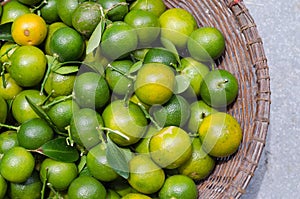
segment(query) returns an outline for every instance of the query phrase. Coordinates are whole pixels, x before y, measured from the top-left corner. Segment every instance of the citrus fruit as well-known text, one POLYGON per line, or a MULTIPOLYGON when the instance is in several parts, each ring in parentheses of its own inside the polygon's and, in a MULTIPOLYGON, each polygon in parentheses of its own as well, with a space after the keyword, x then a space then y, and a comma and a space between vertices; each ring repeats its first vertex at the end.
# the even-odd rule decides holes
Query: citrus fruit
POLYGON ((0 77, 0 96, 1 96, 6 100, 11 100, 19 93, 24 89, 18 85, 16 81, 12 78, 11 77, 9 73, 5 73, 4 76, 3 76, 0 77), (4 88, 3 81, 3 77, 4 77, 5 81, 5 86, 4 88))
POLYGON ((1 18, 1 24, 8 23, 8 22, 12 22, 18 17, 24 14, 30 13, 29 8, 21 3, 17 1, 9 1, 8 3, 7 1, 3 7, 1 18))
POLYGON ((225 40, 223 35, 217 28, 211 27, 201 27, 191 33, 189 38, 187 47, 192 57, 200 61, 207 61, 214 60, 220 57, 223 53, 225 49, 225 40))
POLYGON ((182 49, 186 47, 186 44, 190 35, 197 27, 197 23, 195 19, 191 13, 184 9, 180 8, 173 8, 166 10, 159 18, 159 19, 161 26, 161 37, 166 39, 172 42, 178 49, 182 49))
POLYGON ((26 90, 24 90, 19 93, 15 98, 12 104, 12 113, 15 119, 20 123, 22 123, 30 119, 39 117, 31 107, 26 98, 27 97, 31 100, 36 104, 38 105, 43 102, 46 98, 46 96, 45 95, 41 95, 39 91, 30 89, 26 90))
POLYGON ((190 106, 191 114, 189 119, 187 123, 187 130, 192 133, 198 133, 198 130, 204 118, 213 113, 217 112, 217 110, 216 110, 205 103, 204 101, 200 100, 199 101, 193 102, 190 106))
POLYGON ((234 75, 229 72, 229 71, 221 69, 217 70, 214 70, 209 72, 204 78, 200 88, 200 95, 204 102, 213 107, 218 108, 225 107, 230 104, 233 103, 236 98, 238 94, 238 89, 239 87, 238 82, 234 75))
POLYGON ((157 192, 163 185, 165 180, 165 176, 164 172, 158 165, 153 162, 149 156, 143 155, 138 155, 134 157, 129 161, 129 172, 130 172, 128 180, 129 184, 135 189, 140 192, 146 194, 151 194, 157 192))
POLYGON ((242 130, 240 125, 236 119, 232 116, 226 113, 221 112, 211 114, 204 118, 201 124, 199 129, 199 133, 202 144, 203 149, 209 154, 215 157, 225 157, 230 155, 237 151, 242 139, 242 130))
POLYGON ((11 34, 13 39, 17 44, 22 45, 32 45, 36 46, 42 43, 46 37, 47 33, 47 28, 46 23, 43 18, 36 14, 30 13, 26 14, 24 14, 15 19, 12 25, 11 30, 11 34))
POLYGON ((67 27, 67 25, 62 22, 55 22, 49 25, 48 26, 48 33, 45 40, 44 41, 44 50, 47 55, 53 55, 50 49, 50 43, 53 33, 57 30, 63 27, 67 27))
POLYGON ((46 178, 47 179, 47 183, 50 183, 53 187, 54 189, 59 190, 66 190, 74 179, 77 177, 77 167, 75 163, 70 163, 58 161, 48 158, 47 158, 41 163, 40 170, 40 177, 43 182, 46 178))
POLYGON ((107 189, 106 191, 107 191, 106 199, 120 199, 121 197, 117 192, 111 189, 107 189))
POLYGON ((122 197, 122 199, 150 199, 152 198, 148 196, 140 193, 130 193, 122 197))
POLYGON ((160 24, 157 16, 150 12, 142 10, 132 10, 125 16, 124 21, 128 24, 135 28, 137 32, 139 40, 139 45, 145 46, 149 45, 157 39, 160 33, 160 24))
POLYGON ((85 48, 85 44, 83 39, 81 35, 74 29, 69 27, 62 27, 55 31, 52 36, 49 43, 50 51, 53 55, 55 54, 57 55, 60 62, 75 61, 79 59, 80 59, 83 54, 85 48))
POLYGON ((49 126, 47 122, 40 118, 34 118, 22 123, 22 124, 19 129, 17 134, 19 145, 27 149, 34 150, 32 149, 37 149, 44 144, 52 139, 54 135, 52 128, 49 126))
POLYGON ((8 107, 6 102, 4 98, 0 96, 0 114, 1 112, 0 117, 0 123, 5 123, 7 117, 8 111, 8 107))
POLYGON ((55 22, 61 21, 60 20, 60 18, 58 14, 57 8, 58 0, 47 0, 47 4, 46 4, 40 9, 41 15, 41 16, 45 21, 46 23, 51 24, 55 22))
POLYGON ((3 175, 0 175, 0 198, 4 198, 8 187, 7 184, 6 180, 1 176, 3 175))
POLYGON ((162 129, 151 138, 149 145, 149 149, 151 157, 159 166, 169 169, 173 169, 177 168, 190 158, 192 153, 191 140, 188 134, 182 129, 178 127, 174 126, 169 126, 171 127, 166 127, 162 129))
POLYGON ((127 179, 123 178, 121 176, 119 177, 115 180, 111 182, 108 183, 108 189, 111 189, 118 193, 121 197, 122 197, 130 193, 137 193, 137 191, 129 184, 127 179))
POLYGON ((41 2, 43 0, 17 0, 20 2, 26 5, 31 6, 35 5, 36 4, 41 2))
POLYGON ((106 182, 112 181, 116 179, 119 176, 112 168, 108 163, 107 157, 106 154, 106 145, 102 143, 101 143, 90 149, 87 155, 87 167, 92 175, 92 176, 101 181, 106 182))
POLYGON ((162 106, 154 106, 150 109, 150 113, 154 116, 155 121, 157 121, 159 125, 163 127, 170 126, 174 126, 183 127, 189 119, 191 111, 189 103, 185 100, 185 98, 179 95, 173 95, 169 101, 162 106))
POLYGON ((158 130, 155 126, 151 125, 150 124, 146 132, 142 138, 134 145, 134 151, 140 154, 143 154, 150 155, 149 150, 149 145, 151 137, 158 132, 158 130))
POLYGON ((105 199, 106 197, 106 190, 102 183, 95 179, 95 178, 88 176, 80 176, 73 180, 68 189, 68 197, 74 199, 105 199))
POLYGON ((142 10, 150 12, 154 14, 159 17, 166 9, 166 7, 163 1, 161 0, 136 0, 131 4, 130 9, 131 10, 142 10))
POLYGON ((87 1, 89 2, 84 2, 80 4, 79 5, 73 13, 72 18, 72 25, 76 30, 87 38, 89 38, 100 21, 102 16, 101 17, 101 12, 100 5, 95 2, 91 2, 87 1))
POLYGON ((43 78, 45 73, 47 61, 45 55, 42 50, 34 46, 19 46, 21 47, 17 48, 10 58, 11 62, 11 64, 8 69, 9 72, 11 76, 17 83, 19 85, 22 87, 31 87, 35 86, 40 83, 40 82, 43 78))
POLYGON ((180 73, 188 77, 190 81, 190 85, 192 88, 197 97, 201 96, 200 95, 200 88, 203 78, 209 73, 209 69, 205 64, 201 63, 190 57, 186 57, 181 59, 181 69, 180 73))
POLYGON ((37 199, 41 198, 42 183, 37 172, 37 171, 34 170, 32 174, 25 182, 21 183, 10 183, 9 196, 12 198, 32 199, 37 199))
POLYGON ((176 58, 175 54, 164 48, 150 48, 145 55, 144 60, 143 58, 143 62, 144 64, 151 63, 161 63, 169 66, 176 67, 178 63, 176 58))
POLYGON ((63 22, 67 25, 71 27, 72 25, 72 16, 74 12, 78 6, 79 5, 79 1, 77 0, 62 0, 64 1, 59 0, 58 2, 57 0, 57 12, 59 16, 62 21, 63 22))
POLYGON ((76 78, 76 74, 68 74, 64 75, 51 71, 45 83, 44 88, 47 94, 53 94, 50 96, 54 97, 61 96, 66 96, 71 94, 73 90, 74 83, 76 78))
POLYGON ((87 108, 84 108, 77 111, 73 112, 73 116, 70 123, 70 131, 72 139, 78 144, 85 147, 89 149, 96 145, 100 142, 99 136, 102 131, 97 130, 99 127, 103 126, 103 120, 101 116, 95 111, 91 109, 87 108))
POLYGON ((192 146, 192 157, 182 165, 178 168, 180 174, 185 175, 196 181, 205 179, 211 173, 215 166, 215 160, 206 153, 202 148, 200 140, 197 136, 193 139, 192 146))
POLYGON ((85 72, 76 77, 76 79, 74 85, 74 93, 75 99, 78 104, 80 107, 89 108, 93 108, 98 109, 104 106, 108 102, 110 98, 110 94, 109 87, 106 81, 103 76, 99 75, 98 73, 90 72, 85 72))
POLYGON ((6 42, 1 46, 0 51, 0 56, 1 56, 0 60, 2 63, 7 62, 8 62, 10 57, 13 53, 18 47, 19 46, 15 43, 11 42, 6 42))
POLYGON ((159 198, 162 199, 171 199, 169 198, 179 199, 183 198, 188 199, 196 199, 198 196, 198 192, 197 187, 194 181, 190 178, 184 175, 174 175, 167 178, 164 185, 160 191, 159 192, 159 198))
POLYGON ((103 33, 102 37, 101 46, 101 51, 103 55, 107 58, 111 60, 114 60, 118 58, 128 54, 130 52, 136 49, 138 44, 138 37, 136 32, 135 29, 126 23, 122 21, 117 21, 107 26, 103 33))
POLYGON ((3 177, 10 182, 19 183, 25 182, 31 175, 34 169, 35 163, 34 156, 33 158, 32 154, 22 147, 16 146, 7 151, 2 158, 0 165, 0 172, 3 177))
MULTIPOLYGON (((52 106, 47 110, 47 114, 53 123, 59 130, 63 132, 67 130, 65 128, 70 124, 73 114, 73 112, 75 112, 80 109, 76 102, 70 99, 71 100, 66 100, 55 104, 52 106)), ((61 97, 57 97, 59 98, 55 98, 55 100, 60 100, 61 97)))
POLYGON ((19 145, 17 137, 17 132, 15 131, 5 131, 0 134, 0 152, 1 154, 5 153, 10 149, 16 146, 20 146, 19 145))
POLYGON ((112 65, 116 70, 110 67, 107 67, 105 71, 105 78, 113 94, 122 95, 124 95, 129 92, 128 91, 129 88, 132 84, 132 80, 131 80, 124 75, 125 74, 128 74, 133 63, 131 60, 116 60, 111 63, 111 67, 112 65), (123 72, 124 74, 121 74, 119 71, 123 72))
POLYGON ((172 96, 175 85, 175 75, 172 69, 168 66, 164 64, 158 63, 149 63, 142 66, 142 67, 138 72, 134 86, 135 88, 135 93, 138 98, 143 102, 149 105, 159 104, 163 104, 167 102, 172 96))
POLYGON ((129 9, 127 4, 126 1, 127 0, 97 0, 97 1, 103 8, 103 9, 107 11, 107 17, 112 21, 122 21, 125 15, 127 14, 129 9))
POLYGON ((144 58, 149 49, 150 48, 140 48, 142 49, 137 49, 135 50, 131 53, 135 60, 142 61, 143 61, 144 58))
POLYGON ((103 111, 102 116, 104 121, 105 127, 109 128, 113 130, 119 131, 122 135, 117 135, 119 134, 113 133, 109 134, 110 138, 117 144, 121 146, 127 146, 138 142, 145 132, 147 127, 147 120, 143 112, 138 105, 137 105, 129 101, 127 105, 123 100, 115 100, 108 105, 103 111))

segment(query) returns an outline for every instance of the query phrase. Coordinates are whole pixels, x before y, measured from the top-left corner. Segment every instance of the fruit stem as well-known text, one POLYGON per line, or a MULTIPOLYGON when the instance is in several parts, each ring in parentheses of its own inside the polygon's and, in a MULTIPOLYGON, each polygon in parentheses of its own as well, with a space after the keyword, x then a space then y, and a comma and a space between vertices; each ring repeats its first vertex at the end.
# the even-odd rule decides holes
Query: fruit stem
POLYGON ((103 126, 99 127, 99 129, 108 131, 108 135, 110 133, 114 133, 118 135, 127 140, 130 140, 130 138, 122 133, 120 131, 111 129, 106 127, 101 127, 103 126))
POLYGON ((46 168, 46 175, 44 181, 43 179, 43 184, 41 192, 41 199, 44 199, 45 195, 45 191, 48 178, 48 168, 46 168))
POLYGON ((105 10, 104 11, 106 16, 107 13, 115 8, 116 8, 120 6, 126 6, 129 4, 126 2, 122 2, 118 3, 109 8, 105 10))
POLYGON ((70 95, 62 97, 61 99, 52 101, 51 103, 47 104, 42 106, 42 109, 47 109, 52 106, 61 102, 65 101, 69 99, 72 99, 73 95, 71 93, 70 95))
POLYGON ((18 131, 20 127, 12 126, 13 125, 8 125, 0 123, 0 127, 2 127, 15 130, 18 131))
POLYGON ((154 125, 156 128, 156 129, 161 130, 162 128, 155 120, 148 112, 144 106, 139 102, 137 104, 141 109, 145 115, 146 118, 150 119, 150 120, 154 125))
POLYGON ((48 3, 47 0, 43 0, 39 5, 29 9, 31 13, 33 13, 37 10, 38 10, 46 4, 48 3))
POLYGON ((5 64, 2 64, 1 62, 1 72, 0 76, 2 77, 2 82, 3 88, 6 88, 7 84, 6 85, 5 72, 5 64))
POLYGON ((68 126, 64 129, 66 129, 68 133, 68 138, 67 136, 66 141, 67 145, 72 146, 73 148, 74 144, 74 141, 71 134, 70 127, 71 126, 68 126))
POLYGON ((124 97, 123 101, 124 101, 126 106, 130 105, 129 104, 130 97, 132 93, 133 89, 133 82, 132 82, 128 85, 128 89, 124 97))
POLYGON ((112 69, 113 70, 117 71, 117 72, 126 77, 129 79, 132 79, 130 80, 135 81, 136 77, 128 74, 124 72, 123 71, 118 69, 118 68, 115 67, 110 64, 108 64, 107 67, 112 69))
POLYGON ((100 126, 96 128, 99 134, 99 138, 101 141, 102 147, 103 145, 105 149, 106 147, 106 141, 105 137, 104 139, 105 135, 103 131, 101 126, 100 126))

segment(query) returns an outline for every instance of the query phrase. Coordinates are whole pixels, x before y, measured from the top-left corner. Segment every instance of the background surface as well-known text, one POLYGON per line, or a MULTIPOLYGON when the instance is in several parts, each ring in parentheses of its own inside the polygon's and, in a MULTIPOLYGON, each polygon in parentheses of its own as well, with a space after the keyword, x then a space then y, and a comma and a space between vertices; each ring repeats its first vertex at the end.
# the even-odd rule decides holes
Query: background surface
POLYGON ((256 168, 255 174, 247 188, 247 193, 242 196, 242 199, 263 199, 300 198, 300 95, 299 97, 300 89, 300 0, 244 0, 245 4, 256 23, 259 33, 262 38, 265 52, 267 57, 270 70, 271 84, 271 111, 270 124, 265 148, 257 169, 256 168))

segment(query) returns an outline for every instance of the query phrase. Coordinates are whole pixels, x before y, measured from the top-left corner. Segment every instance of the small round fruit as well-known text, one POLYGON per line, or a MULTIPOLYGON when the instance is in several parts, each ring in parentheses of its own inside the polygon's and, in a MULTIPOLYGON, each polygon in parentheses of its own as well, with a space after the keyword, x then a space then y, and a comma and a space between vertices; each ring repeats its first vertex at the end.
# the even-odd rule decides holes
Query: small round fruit
POLYGON ((109 135, 112 140, 116 143, 121 146, 128 146, 135 143, 139 141, 145 132, 147 128, 147 120, 143 112, 138 105, 137 105, 132 102, 127 103, 122 100, 115 100, 108 105, 104 110, 102 114, 105 126, 106 127, 113 130, 119 131, 123 135, 119 135, 115 133, 110 133, 109 135))
POLYGON ((217 69, 219 70, 215 70, 211 71, 205 76, 200 88, 200 93, 201 97, 203 100, 205 102, 209 105, 216 108, 220 108, 225 107, 230 104, 233 103, 237 96, 239 87, 238 82, 234 75, 229 72, 229 71, 221 69, 217 69))
POLYGON ((42 181, 44 181, 47 177, 47 183, 50 183, 53 187, 54 189, 59 190, 66 190, 74 179, 76 178, 78 173, 77 171, 77 167, 75 163, 70 163, 57 161, 49 158, 46 158, 42 163, 40 169, 40 176, 42 181))
POLYGON ((156 192, 163 186, 165 179, 165 175, 163 169, 161 169, 158 165, 153 162, 149 156, 145 155, 138 155, 134 157, 129 161, 129 176, 128 181, 131 186, 138 191, 145 194, 151 194, 156 192))
POLYGON ((119 176, 115 171, 108 163, 108 161, 106 155, 106 148, 105 144, 99 144, 97 145, 91 149, 89 151, 87 155, 87 160, 86 164, 88 169, 92 175, 92 176, 101 181, 106 182, 112 181, 114 180, 119 176))
POLYGON ((196 199, 198 196, 198 192, 197 187, 194 181, 190 178, 184 175, 174 175, 167 178, 164 185, 160 191, 159 192, 159 198, 162 199, 178 198, 192 199, 196 199))
POLYGON ((3 175, 0 175, 0 198, 4 198, 5 194, 6 196, 7 188, 8 188, 6 180, 1 176, 3 175))
POLYGON ((35 160, 32 154, 24 148, 22 147, 17 146, 12 148, 8 151, 6 152, 2 158, 0 165, 0 172, 3 177, 10 182, 19 183, 25 182, 31 175, 34 169, 35 164, 35 160))
POLYGON ((3 154, 5 153, 10 149, 16 146, 20 146, 19 145, 17 137, 17 132, 15 131, 5 131, 0 134, 0 153, 3 154))
POLYGON ((71 27, 72 25, 72 16, 74 12, 78 6, 79 5, 79 1, 77 0, 58 0, 57 3, 57 12, 59 16, 62 21, 62 22, 71 27))
POLYGON ((80 176, 73 180, 68 189, 68 197, 72 199, 105 199, 106 197, 106 190, 102 183, 94 178, 89 176, 80 176))
POLYGON ((110 98, 110 94, 109 87, 106 81, 103 76, 102 76, 97 73, 91 72, 87 72, 77 76, 74 85, 74 92, 75 100, 78 104, 80 107, 87 108, 91 108, 98 109, 102 107, 108 102, 110 98))
POLYGON ((99 5, 100 3, 104 10, 108 10, 107 15, 108 18, 112 21, 122 21, 125 16, 128 12, 129 9, 127 4, 126 1, 127 0, 98 0, 99 3, 99 5))
POLYGON ((20 16, 14 20, 14 21, 11 28, 11 34, 13 39, 17 44, 22 45, 32 45, 36 46, 42 43, 46 37, 47 33, 47 28, 46 23, 43 18, 36 14, 32 13, 28 14, 25 14, 20 16))
POLYGON ((165 103, 172 97, 175 84, 175 75, 173 71, 169 66, 159 63, 150 63, 142 65, 142 67, 138 72, 134 86, 135 88, 135 93, 140 100, 145 103, 149 105, 160 104, 160 105, 165 103))
POLYGON ((17 1, 6 1, 4 7, 3 5, 3 9, 1 17, 1 24, 4 24, 9 22, 13 22, 15 19, 24 14, 30 13, 30 12, 29 8, 25 5, 17 1))
POLYGON ((15 183, 11 182, 10 184, 10 188, 8 193, 11 198, 33 199, 39 199, 41 198, 42 184, 37 171, 35 169, 32 174, 25 182, 21 183, 15 183))
POLYGON ((81 35, 74 29, 69 27, 62 27, 55 31, 51 37, 49 47, 50 45, 50 52, 54 55, 55 53, 58 57, 58 60, 61 62, 74 61, 79 60, 82 56, 85 48, 85 44, 83 39, 81 35), (65 50, 68 49, 70 50, 65 50))
POLYGON ((73 112, 73 116, 70 123, 70 132, 72 137, 75 142, 76 143, 89 149, 96 145, 100 142, 99 135, 100 131, 97 129, 102 126, 103 126, 103 120, 101 116, 95 110, 87 108, 84 108, 77 111, 73 112))
POLYGON ((188 134, 183 129, 173 126, 169 126, 171 127, 166 127, 161 130, 152 137, 149 144, 149 149, 151 157, 159 166, 169 169, 173 169, 177 168, 190 158, 192 153, 191 140, 188 134))
POLYGON ((199 138, 197 137, 193 139, 192 146, 192 157, 182 165, 178 168, 179 173, 187 176, 196 181, 205 179, 211 173, 215 166, 215 160, 206 153, 202 148, 202 146, 199 138))
POLYGON ((8 71, 13 79, 22 87, 31 87, 35 86, 40 83, 40 82, 43 78, 46 70, 47 60, 45 55, 42 50, 34 46, 22 46, 18 48, 17 48, 11 56, 10 59, 11 61, 11 65, 9 66, 8 71))
POLYGON ((101 46, 101 51, 104 56, 108 59, 113 60, 115 60, 126 55, 137 48, 138 42, 138 36, 134 28, 122 21, 117 21, 107 26, 107 27, 103 33, 102 37, 101 46))
POLYGON ((192 57, 200 61, 209 61, 214 60, 220 57, 223 53, 225 49, 225 40, 223 35, 217 28, 211 27, 202 27, 192 32, 188 40, 188 44, 187 46, 190 53, 192 57))
POLYGON ((211 114, 203 119, 202 123, 199 129, 199 133, 202 144, 203 149, 209 154, 215 157, 226 157, 236 152, 238 149, 242 139, 242 130, 240 125, 236 119, 232 116, 226 113, 221 112, 211 114))
POLYGON ((80 4, 79 5, 76 9, 72 15, 72 25, 76 30, 87 38, 89 38, 98 24, 99 24, 101 17, 101 7, 98 3, 87 1, 89 2, 84 2, 80 4))
POLYGON ((188 38, 193 31, 197 28, 197 23, 195 19, 191 13, 184 9, 180 8, 172 8, 167 10, 161 15, 159 19, 161 26, 161 37, 167 39, 173 43, 176 47, 180 49, 184 49, 186 46, 188 39, 188 38))
POLYGON ((0 96, 1 96, 6 100, 11 100, 15 98, 17 94, 19 94, 23 89, 22 87, 17 84, 17 82, 13 79, 9 73, 5 73, 4 76, 3 76, 0 77, 0 96), (5 81, 5 86, 4 88, 3 81, 3 77, 4 77, 5 81))
POLYGON ((47 142, 51 140, 53 138, 54 134, 53 130, 52 129, 48 124, 47 122, 40 118, 34 118, 22 123, 22 124, 19 128, 17 136, 18 138, 19 145, 27 149, 28 149, 32 150, 37 149, 47 142))
POLYGON ((31 100, 31 101, 37 105, 41 104, 46 98, 46 96, 42 94, 42 96, 38 90, 27 89, 20 92, 15 98, 12 104, 12 113, 14 118, 20 123, 22 123, 30 119, 35 118, 39 118, 39 117, 36 113, 31 107, 26 98, 26 97, 31 100))
POLYGON ((136 0, 131 4, 130 9, 131 10, 143 10, 152 13, 158 17, 166 10, 166 6, 163 1, 164 0, 136 0))
POLYGON ((41 14, 41 16, 45 21, 46 23, 51 24, 55 22, 61 21, 60 20, 57 9, 57 5, 59 0, 47 0, 47 4, 43 6, 40 10, 41 14))

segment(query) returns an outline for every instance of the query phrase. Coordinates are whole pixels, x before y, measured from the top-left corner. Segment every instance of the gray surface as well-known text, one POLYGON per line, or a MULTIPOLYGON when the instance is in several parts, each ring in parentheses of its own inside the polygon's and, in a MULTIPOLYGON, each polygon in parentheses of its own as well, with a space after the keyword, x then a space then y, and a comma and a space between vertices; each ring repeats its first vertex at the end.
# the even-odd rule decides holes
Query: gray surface
POLYGON ((258 167, 247 189, 247 193, 242 196, 242 199, 255 199, 300 198, 300 99, 299 93, 300 89, 300 8, 300 0, 243 0, 254 19, 261 37, 262 37, 270 71, 271 83, 271 101, 272 99, 270 124, 268 133, 266 146, 258 167))

